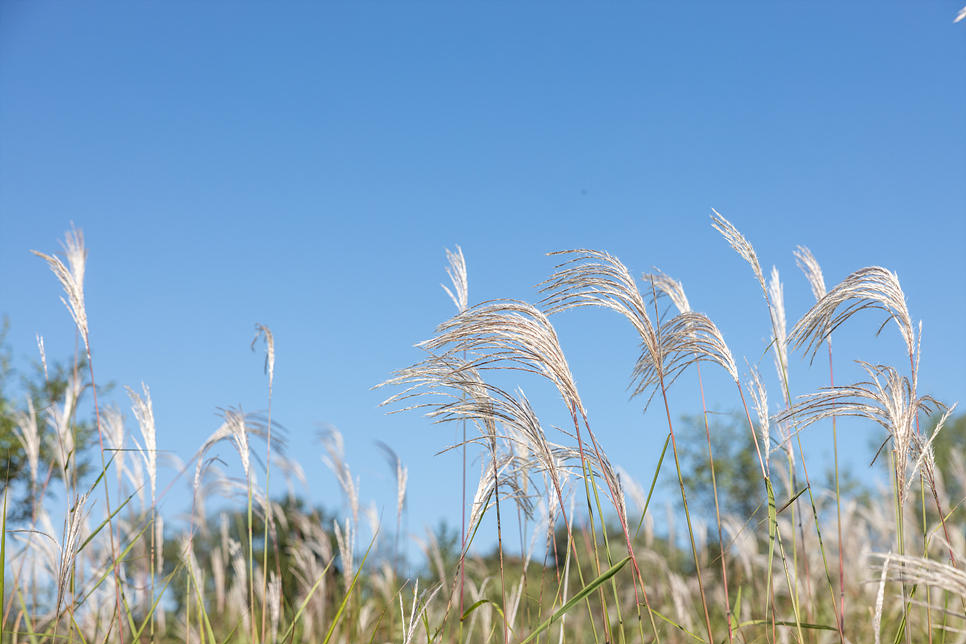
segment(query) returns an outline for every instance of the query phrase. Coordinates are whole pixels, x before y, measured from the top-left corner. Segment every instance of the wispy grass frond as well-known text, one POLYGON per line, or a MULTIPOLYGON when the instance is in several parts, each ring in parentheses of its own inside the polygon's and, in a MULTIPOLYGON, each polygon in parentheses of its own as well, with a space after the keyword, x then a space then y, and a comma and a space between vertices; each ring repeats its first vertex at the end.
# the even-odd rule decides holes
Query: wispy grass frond
POLYGON ((26 455, 30 473, 32 490, 36 488, 39 466, 41 439, 35 410, 32 400, 28 395, 26 402, 27 410, 13 409, 14 432, 22 446, 26 455))
POLYGON ((346 498, 349 509, 352 514, 354 527, 358 525, 360 503, 359 502, 358 488, 352 476, 349 465, 345 460, 343 435, 334 427, 330 426, 320 432, 320 437, 328 455, 323 457, 323 461, 334 473, 346 498))
POLYGON ((888 578, 889 555, 888 554, 882 566, 878 588, 876 595, 875 607, 873 617, 873 628, 875 636, 875 644, 880 644, 881 640, 881 626, 884 603, 884 597, 885 585, 888 578))
POLYGON ((457 244, 455 253, 447 249, 446 252, 449 265, 446 269, 447 274, 451 279, 453 286, 453 290, 442 284, 444 289, 456 306, 460 313, 464 312, 468 307, 468 286, 466 264, 461 248, 457 244))
POLYGON ((344 528, 340 525, 338 521, 333 521, 334 527, 334 532, 338 546, 343 568, 343 579, 345 590, 348 593, 351 587, 353 578, 355 574, 354 561, 354 536, 353 525, 347 517, 344 528))
POLYGON ((101 425, 103 435, 109 447, 114 453, 113 463, 117 469, 118 480, 121 481, 126 471, 125 446, 127 435, 124 425, 124 417, 117 405, 111 405, 101 410, 101 425))
MULTIPOLYGON (((787 351, 788 342, 787 335, 787 327, 784 304, 783 286, 781 282, 777 268, 773 267, 768 285, 769 299, 773 316, 772 349, 779 381, 783 383, 787 381, 788 368, 787 351)), ((783 385, 782 390, 786 405, 792 404, 787 395, 787 390, 783 385)))
POLYGON ((73 506, 70 510, 66 519, 60 561, 59 573, 57 579, 57 598, 55 615, 59 616, 74 568, 74 563, 85 517, 85 508, 88 498, 88 494, 81 494, 76 498, 73 506))
MULTIPOLYGON (((420 622, 419 620, 430 604, 443 587, 438 584, 430 594, 426 591, 419 595, 419 586, 417 578, 414 586, 413 595, 413 604, 404 635, 403 644, 411 644, 416 633, 416 629, 420 622)), ((400 593, 400 613, 405 621, 405 612, 402 595, 400 593)))
POLYGON ((796 263, 805 275, 816 301, 821 300, 826 294, 826 288, 822 271, 818 262, 808 248, 804 246, 798 246, 794 254, 796 258, 796 263))
POLYGON ((908 355, 912 358, 915 354, 916 342, 914 328, 897 275, 883 268, 872 266, 854 272, 820 299, 799 321, 791 331, 789 339, 797 349, 803 347, 813 358, 819 347, 831 333, 858 311, 866 309, 884 310, 888 315, 880 330, 890 320, 895 320, 906 345, 908 355))
POLYGON ((644 342, 648 353, 656 354, 656 362, 660 363, 660 352, 656 330, 648 313, 645 301, 628 269, 616 258, 605 252, 585 249, 555 252, 550 255, 570 255, 571 259, 557 266, 551 277, 540 285, 542 293, 549 293, 542 303, 545 311, 549 315, 584 306, 600 306, 617 311, 629 320, 644 342))
POLYGON ((663 378, 666 386, 670 386, 687 367, 698 362, 711 362, 722 367, 734 381, 738 381, 739 376, 734 359, 719 330, 711 320, 701 313, 685 312, 677 315, 660 327, 659 338, 659 353, 642 352, 634 368, 634 396, 642 394, 652 387, 656 387, 663 378), (660 357, 660 362, 654 359, 660 357))
POLYGON ((134 441, 145 464, 151 488, 152 503, 156 497, 157 463, 156 431, 153 410, 153 405, 148 387, 142 382, 143 397, 129 387, 125 387, 132 404, 132 410, 138 422, 144 442, 143 449, 139 442, 134 441))
MULTIPOLYGON (((902 582, 908 584, 917 584, 945 590, 957 597, 966 598, 966 572, 950 564, 939 560, 913 555, 902 555, 891 553, 871 553, 872 556, 884 560, 881 567, 883 578, 889 581, 902 582)), ((940 605, 933 608, 942 608, 940 605)), ((964 556, 960 554, 960 559, 964 556)))
POLYGON ((757 279, 767 300, 768 298, 766 282, 758 259, 753 247, 741 233, 735 228, 733 224, 722 216, 716 211, 712 209, 714 213, 711 217, 713 227, 721 233, 732 247, 735 250, 750 264, 757 279))
POLYGON ((271 391, 273 381, 275 358, 274 338, 270 329, 264 325, 255 323, 256 333, 251 345, 253 352, 258 339, 264 337, 266 345, 265 371, 269 376, 269 386, 271 391))
POLYGON ((270 624, 271 642, 274 644, 278 638, 278 630, 281 612, 281 604, 282 586, 281 579, 274 570, 269 572, 269 578, 267 591, 270 614, 270 624))
POLYGON ((747 387, 752 397, 760 428, 762 445, 762 452, 765 458, 764 464, 766 473, 770 476, 770 464, 769 457, 771 450, 769 443, 770 431, 770 417, 768 411, 768 405, 767 392, 758 369, 753 366, 750 367, 751 379, 747 387))
POLYGON ((936 424, 931 434, 927 435, 921 432, 915 432, 912 437, 915 446, 914 450, 917 455, 916 462, 913 468, 913 472, 921 469, 929 485, 934 491, 940 487, 937 478, 937 470, 934 447, 934 443, 958 404, 954 404, 944 411, 943 415, 936 424))
POLYGON ((801 402, 775 417, 779 422, 792 421, 799 431, 820 420, 837 416, 855 416, 872 420, 884 428, 892 438, 897 466, 897 486, 901 508, 907 486, 906 465, 918 446, 915 437, 916 418, 921 411, 928 414, 944 406, 929 396, 917 397, 909 380, 901 375, 892 367, 880 365, 875 366, 859 361, 871 380, 851 385, 825 388, 816 393, 803 396, 801 402))
POLYGON ((667 296, 672 302, 680 313, 690 312, 691 308, 681 283, 660 271, 653 273, 647 273, 643 274, 643 282, 646 284, 652 284, 657 291, 658 296, 667 296))
POLYGON ((230 438, 236 449, 239 455, 246 478, 248 478, 250 473, 250 455, 247 429, 244 415, 241 411, 230 409, 225 411, 224 415, 225 421, 229 431, 230 438))
MULTIPOLYGON (((696 361, 708 360, 722 365, 736 381, 738 374, 732 357, 718 329, 706 316, 688 311, 681 313, 662 325, 653 324, 644 299, 626 267, 616 258, 602 251, 580 249, 553 254, 572 254, 574 258, 557 267, 553 275, 541 285, 541 291, 549 294, 542 303, 548 315, 583 306, 600 306, 617 311, 628 319, 641 338, 644 348, 635 366, 631 385, 634 397, 663 382, 669 386, 685 368, 696 361)), ((661 289, 676 291, 674 298, 683 299, 683 290, 663 277, 660 281, 661 289)), ((651 290, 656 294, 659 283, 655 281, 651 290)))
POLYGON ((82 388, 81 382, 76 377, 71 377, 68 381, 64 396, 63 402, 60 406, 52 404, 47 410, 47 417, 48 423, 54 430, 53 440, 54 444, 53 449, 62 473, 66 473, 72 464, 76 462, 75 445, 75 439, 71 424, 71 420, 82 388))
POLYGON ((36 255, 46 260, 51 269, 59 280, 67 295, 67 300, 61 299, 70 312, 87 346, 88 340, 88 324, 84 299, 84 278, 87 254, 82 231, 75 229, 72 224, 72 229, 65 234, 65 241, 61 243, 67 259, 67 266, 57 255, 47 255, 38 251, 31 251, 36 255))
POLYGON ((394 450, 384 443, 380 441, 376 441, 377 445, 383 453, 393 471, 397 489, 397 508, 401 511, 404 505, 406 496, 406 487, 408 479, 408 470, 403 464, 401 460, 394 450))
POLYGON ((482 304, 471 308, 439 326, 436 337, 418 345, 430 352, 445 350, 444 358, 449 358, 465 352, 471 356, 471 364, 475 369, 514 368, 544 376, 555 384, 568 405, 583 412, 583 407, 573 378, 554 329, 545 315, 533 305, 515 300, 501 300, 482 304))

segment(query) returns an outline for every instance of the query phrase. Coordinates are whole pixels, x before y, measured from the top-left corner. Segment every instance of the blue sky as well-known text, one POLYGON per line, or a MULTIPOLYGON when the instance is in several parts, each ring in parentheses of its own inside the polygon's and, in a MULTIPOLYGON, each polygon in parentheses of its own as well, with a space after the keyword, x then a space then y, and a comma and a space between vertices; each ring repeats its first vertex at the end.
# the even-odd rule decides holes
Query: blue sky
MULTIPOLYGON (((452 454, 433 456, 456 438, 454 428, 432 426, 416 413, 387 416, 377 406, 390 392, 370 388, 421 357, 413 346, 455 311, 442 289, 446 249, 461 245, 468 263, 471 304, 493 298, 538 299, 532 286, 549 276, 555 262, 544 253, 575 247, 607 249, 637 274, 655 265, 683 282, 693 307, 715 319, 740 363, 759 361, 770 333, 764 302, 748 267, 710 226, 711 207, 732 221, 755 245, 766 271, 775 264, 783 276, 789 320, 795 321, 813 301, 791 253, 799 243, 812 248, 831 286, 859 267, 880 264, 898 273, 913 317, 924 322, 920 389, 948 403, 966 399, 966 138, 964 134, 966 23, 954 24, 957 2, 416 3, 0 2, 0 310, 13 324, 8 339, 21 371, 36 357, 35 333, 43 334, 49 356, 63 359, 73 351, 74 331, 55 279, 30 249, 53 252, 72 221, 85 232, 90 252, 85 288, 97 378, 152 389, 161 448, 188 458, 218 425, 217 408, 265 409, 267 380, 249 346, 256 321, 274 330, 277 349, 274 413, 308 475, 312 501, 337 507, 336 481, 320 461, 317 427, 329 422, 345 433, 347 460, 361 480, 362 496, 392 516, 393 483, 373 440, 392 445, 410 468, 410 528, 459 518, 459 460, 452 454)), ((638 347, 628 324, 604 311, 578 311, 559 318, 562 344, 606 451, 633 474, 649 481, 666 431, 661 415, 624 392, 638 347)), ((835 342, 839 383, 858 377, 853 359, 903 366, 900 338, 891 326, 874 338, 881 318, 869 312, 845 327, 835 342)), ((846 462, 864 470, 872 431, 860 423, 844 432, 846 462)), ((547 383, 520 381, 548 426, 563 412, 547 383)), ((793 354, 793 394, 825 384, 826 362, 809 365, 793 354)), ((723 412, 739 404, 721 374, 706 376, 710 405, 723 412)), ((683 378, 674 394, 674 414, 700 411, 696 381, 683 378)), ((822 470, 831 454, 826 429, 805 436, 815 469, 822 470)), ((164 506, 172 515, 187 507, 187 492, 178 488, 164 506)), ((776 405, 779 391, 770 359, 762 365, 776 405)))

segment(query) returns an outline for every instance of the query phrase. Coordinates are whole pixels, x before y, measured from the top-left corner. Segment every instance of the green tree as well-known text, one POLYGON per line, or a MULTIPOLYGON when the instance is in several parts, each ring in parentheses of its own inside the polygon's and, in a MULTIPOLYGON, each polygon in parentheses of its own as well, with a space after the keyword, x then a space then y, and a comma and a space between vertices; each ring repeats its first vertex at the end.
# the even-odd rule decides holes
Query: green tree
MULTIPOLYGON (((763 503, 766 494, 754 441, 745 421, 735 416, 709 415, 709 426, 719 506, 722 514, 732 514, 746 520, 768 510, 763 503)), ((702 415, 685 415, 675 430, 685 487, 691 508, 706 517, 715 517, 715 503, 708 447, 708 435, 702 415)), ((679 483, 675 480, 673 486, 676 491, 679 483)))

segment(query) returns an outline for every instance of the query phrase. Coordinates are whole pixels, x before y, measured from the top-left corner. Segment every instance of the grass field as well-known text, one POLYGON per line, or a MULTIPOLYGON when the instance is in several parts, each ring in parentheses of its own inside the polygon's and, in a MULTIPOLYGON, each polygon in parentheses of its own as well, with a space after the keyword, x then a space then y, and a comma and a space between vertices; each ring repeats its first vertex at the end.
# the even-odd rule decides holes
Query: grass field
POLYGON ((966 453, 933 448, 953 417, 953 407, 917 392, 920 329, 909 313, 896 275, 880 267, 860 268, 835 287, 826 288, 819 265, 805 247, 795 253, 817 302, 800 320, 787 325, 778 273, 766 279, 752 245, 717 212, 711 223, 745 261, 765 300, 750 319, 770 321, 771 351, 783 391, 767 392, 755 367, 742 375, 716 324, 691 308, 680 284, 664 274, 631 275, 618 259, 598 250, 559 252, 559 266, 542 284, 538 302, 492 301, 470 307, 462 252, 449 253, 450 294, 459 312, 422 345, 424 361, 386 377, 386 411, 426 414, 431 421, 455 423, 465 440, 456 448, 483 457, 481 470, 464 472, 466 511, 461 531, 414 537, 428 562, 419 576, 403 577, 400 556, 407 467, 386 447, 398 488, 396 514, 383 525, 363 508, 337 432, 325 435, 328 462, 348 502, 342 517, 278 494, 280 478, 298 470, 295 462, 278 465, 271 407, 275 355, 272 331, 259 325, 256 340, 266 346, 268 412, 258 416, 227 410, 222 427, 201 445, 182 473, 194 485, 195 501, 180 533, 174 535, 156 510, 158 458, 150 390, 127 390, 140 435, 128 436, 118 409, 96 405, 90 472, 81 471, 75 409, 84 384, 102 376, 91 359, 83 284, 87 252, 80 231, 68 232, 62 258, 40 253, 65 289, 65 301, 82 338, 80 363, 62 392, 50 388, 47 402, 12 412, 31 477, 17 483, 32 493, 28 516, 6 522, 3 534, 3 642, 615 642, 965 642, 966 629, 966 453), (630 390, 667 422, 660 469, 675 475, 684 525, 650 507, 654 482, 637 483, 622 475, 596 437, 553 326, 554 315, 584 306, 608 308, 624 316, 641 338, 630 390), (708 411, 697 414, 706 431, 707 472, 713 503, 695 505, 695 472, 683 466, 678 417, 704 407, 701 393, 691 409, 671 409, 666 392, 685 369, 727 373, 742 413, 740 431, 748 437, 754 510, 744 516, 731 511, 717 485, 728 465, 716 457, 708 411), (787 353, 827 356, 829 365, 858 358, 830 340, 842 324, 901 335, 908 359, 897 366, 862 363, 866 380, 825 389, 794 397, 787 353), (858 417, 881 427, 892 486, 863 495, 849 495, 839 486, 837 418, 858 417), (571 425, 546 431, 524 394, 493 385, 493 370, 501 370, 500 382, 522 369, 554 384, 571 425), (835 459, 832 484, 817 481, 798 434, 814 423, 825 427, 835 459), (228 440, 236 449, 245 479, 228 480, 209 458, 211 446, 228 440), (483 557, 472 545, 485 516, 495 518, 497 549, 483 557), (239 499, 234 511, 208 515, 204 500, 217 492, 239 499), (49 515, 44 499, 54 486, 71 507, 65 518, 49 515))

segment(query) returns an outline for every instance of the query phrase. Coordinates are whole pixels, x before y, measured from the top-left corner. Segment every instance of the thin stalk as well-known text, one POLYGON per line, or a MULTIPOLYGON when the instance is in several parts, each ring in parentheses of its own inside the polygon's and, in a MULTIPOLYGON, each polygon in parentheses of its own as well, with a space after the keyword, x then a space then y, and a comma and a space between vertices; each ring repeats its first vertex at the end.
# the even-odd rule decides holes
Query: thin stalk
MULTIPOLYGON (((269 522, 272 518, 272 513, 270 497, 271 444, 272 418, 272 383, 270 378, 269 389, 269 402, 268 407, 267 430, 266 475, 264 519, 263 548, 263 559, 262 563, 263 581, 262 597, 267 600, 268 569, 267 568, 269 536, 269 522)), ((263 602, 261 629, 261 640, 265 642, 266 624, 266 616, 268 612, 265 608, 266 601, 263 602)), ((282 574, 279 569, 276 574, 282 574)))
MULTIPOLYGON (((922 515, 923 559, 929 559, 928 544, 928 527, 926 514, 925 491, 925 481, 922 473, 920 470, 920 488, 922 515)), ((930 604, 930 586, 926 584, 926 600, 923 606, 927 616, 927 627, 929 640, 929 644, 932 644, 933 635, 932 634, 932 624, 930 604)))
POLYGON ((251 630, 251 640, 253 644, 257 641, 255 606, 254 579, 253 538, 253 513, 252 509, 253 501, 251 477, 249 473, 247 477, 248 489, 247 520, 248 544, 248 559, 249 571, 248 580, 250 600, 250 609, 249 607, 251 630))
MULTIPOLYGON (((647 596, 646 590, 633 547, 628 526, 624 516, 619 512, 619 519, 624 533, 627 550, 641 586, 644 602, 648 610, 649 616, 656 642, 660 641, 647 596)), ((599 462, 603 463, 603 457, 597 440, 590 428, 586 414, 581 409, 581 416, 590 438, 599 462)), ((576 406, 572 405, 570 410, 575 426, 582 463, 586 461, 583 449, 583 443, 580 437, 580 429, 576 414, 576 406)), ((618 497, 608 476, 603 476, 615 505, 618 497)), ((635 599, 639 605, 640 601, 637 597, 637 587, 635 581, 635 599)))
MULTIPOLYGON (((108 529, 115 582, 116 607, 118 619, 118 636, 122 637, 122 627, 120 622, 121 606, 121 585, 118 567, 112 517, 109 495, 108 477, 104 476, 105 505, 108 516, 108 529)), ((91 381, 95 412, 95 416, 98 433, 99 445, 102 464, 102 470, 106 471, 107 466, 104 454, 103 439, 97 395, 97 391, 88 339, 85 335, 85 344, 91 381)), ((105 637, 109 636, 113 622, 113 618, 105 637)))
POLYGON ((729 642, 733 642, 734 635, 732 628, 732 614, 729 596, 727 569, 725 557, 726 552, 724 545, 718 495, 710 435, 708 416, 700 368, 700 363, 696 363, 697 372, 702 403, 703 416, 705 424, 709 456, 709 466, 711 474, 716 517, 721 555, 723 587, 725 598, 727 623, 729 642))
POLYGON ((495 445, 492 452, 494 461, 494 481, 495 501, 498 536, 498 547, 500 568, 501 588, 503 616, 504 644, 509 644, 509 636, 508 625, 506 615, 506 595, 503 552, 502 547, 502 531, 499 500, 499 469, 496 458, 497 458, 495 445))
MULTIPOLYGON (((836 500, 838 539, 839 571, 840 586, 839 591, 839 608, 838 623, 840 640, 844 642, 845 617, 845 603, 844 552, 842 530, 841 507, 841 497, 839 479, 839 464, 837 438, 837 429, 836 416, 832 415, 832 420, 836 500)), ((828 338, 830 386, 834 387, 834 378, 831 333, 828 338)))
MULTIPOLYGON (((591 539, 587 545, 592 547, 595 566, 595 578, 600 576, 602 572, 600 563, 593 509, 591 502, 590 490, 593 489, 595 500, 597 496, 596 485, 593 481, 593 470, 585 462, 583 476, 587 497, 588 515, 591 539)), ((603 587, 597 587, 601 603, 601 610, 605 641, 610 643, 612 640, 607 618, 607 603, 603 587)), ((606 526, 604 522, 602 510, 599 512, 603 532, 606 532, 606 526)), ((598 499, 598 510, 600 508, 598 499)))
POLYGON ((714 638, 710 622, 709 612, 701 572, 700 563, 696 547, 691 519, 688 507, 686 494, 676 444, 663 375, 659 371, 661 390, 667 417, 669 431, 671 436, 672 450, 674 457, 689 534, 690 541, 703 608, 709 638, 708 642, 713 644, 714 638))

